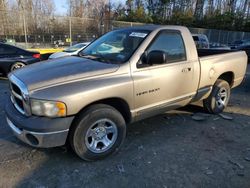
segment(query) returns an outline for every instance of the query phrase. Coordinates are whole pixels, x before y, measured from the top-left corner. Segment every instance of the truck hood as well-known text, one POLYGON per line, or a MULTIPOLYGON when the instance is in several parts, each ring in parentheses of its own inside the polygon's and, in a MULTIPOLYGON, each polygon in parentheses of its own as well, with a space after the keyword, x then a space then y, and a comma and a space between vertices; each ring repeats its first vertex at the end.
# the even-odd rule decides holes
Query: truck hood
POLYGON ((55 59, 33 64, 18 70, 12 73, 19 79, 27 86, 29 91, 41 88, 46 87, 52 86, 56 84, 62 84, 71 81, 89 77, 111 73, 117 71, 120 65, 113 64, 109 64, 96 61, 80 57, 69 56, 71 57, 67 57, 55 59))

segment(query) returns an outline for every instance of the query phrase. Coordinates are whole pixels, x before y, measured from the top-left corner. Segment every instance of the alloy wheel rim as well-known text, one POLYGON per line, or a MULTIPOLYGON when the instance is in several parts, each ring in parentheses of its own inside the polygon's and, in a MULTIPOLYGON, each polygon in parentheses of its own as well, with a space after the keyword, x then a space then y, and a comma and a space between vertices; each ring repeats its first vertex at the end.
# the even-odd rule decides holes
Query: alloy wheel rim
POLYGON ((12 68, 11 71, 13 71, 17 69, 19 69, 25 66, 25 64, 21 63, 15 63, 12 68))
POLYGON ((101 153, 105 152, 111 148, 113 146, 117 139, 118 132, 116 124, 112 121, 108 119, 100 119, 91 125, 87 132, 85 136, 85 143, 88 149, 94 153, 101 153))
POLYGON ((216 97, 216 105, 220 108, 221 108, 225 107, 228 95, 227 92, 226 88, 223 87, 222 89, 221 87, 216 97))

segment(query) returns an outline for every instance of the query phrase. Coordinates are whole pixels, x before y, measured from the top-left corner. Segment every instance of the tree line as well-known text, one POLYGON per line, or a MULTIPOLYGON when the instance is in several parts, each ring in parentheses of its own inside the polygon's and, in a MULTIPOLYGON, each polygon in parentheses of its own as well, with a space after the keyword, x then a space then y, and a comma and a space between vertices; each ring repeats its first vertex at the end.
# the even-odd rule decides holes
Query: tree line
POLYGON ((162 24, 172 24, 183 25, 193 27, 197 27, 218 29, 231 30, 250 31, 250 0, 127 0, 124 6, 119 4, 115 6, 115 10, 117 13, 117 19, 125 21, 131 21, 151 23, 162 24))

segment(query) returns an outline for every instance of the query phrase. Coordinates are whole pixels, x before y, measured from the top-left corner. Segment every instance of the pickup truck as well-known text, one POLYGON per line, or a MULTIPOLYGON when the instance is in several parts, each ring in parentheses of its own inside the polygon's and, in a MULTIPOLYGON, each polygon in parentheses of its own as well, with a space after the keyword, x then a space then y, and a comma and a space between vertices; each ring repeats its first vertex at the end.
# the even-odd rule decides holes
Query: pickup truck
POLYGON ((13 72, 9 76, 11 95, 5 107, 8 125, 19 139, 32 146, 45 148, 59 146, 69 143, 77 155, 84 160, 92 161, 101 159, 118 150, 125 138, 127 125, 146 118, 199 101, 203 101, 204 107, 209 113, 221 113, 227 105, 230 97, 230 90, 240 84, 244 78, 247 65, 247 57, 245 52, 241 51, 236 52, 224 51, 197 50, 191 34, 187 28, 179 26, 165 26, 149 25, 115 30, 107 33, 90 44, 76 56, 54 59, 28 66, 13 72))

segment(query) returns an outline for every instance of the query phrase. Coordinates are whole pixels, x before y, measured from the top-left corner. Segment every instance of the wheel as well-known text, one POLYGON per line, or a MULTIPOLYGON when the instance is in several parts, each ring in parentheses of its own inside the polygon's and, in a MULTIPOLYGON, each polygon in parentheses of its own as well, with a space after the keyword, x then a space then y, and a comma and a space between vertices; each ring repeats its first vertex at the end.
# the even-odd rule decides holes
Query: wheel
POLYGON ((78 116, 74 122, 70 131, 69 136, 70 145, 77 155, 81 158, 88 161, 92 161, 101 159, 113 153, 118 150, 125 138, 126 134, 126 124, 124 119, 120 113, 117 110, 110 106, 101 104, 90 106, 86 111, 85 111, 78 116))
POLYGON ((14 63, 11 67, 11 71, 13 71, 17 69, 19 69, 25 66, 25 64, 21 62, 18 62, 14 63))
POLYGON ((209 112, 214 114, 218 114, 222 112, 224 110, 228 103, 230 98, 230 87, 228 83, 229 82, 223 81, 225 80, 218 79, 213 87, 212 91, 209 97, 203 101, 203 105, 205 109, 209 112))

